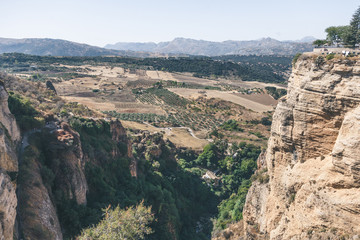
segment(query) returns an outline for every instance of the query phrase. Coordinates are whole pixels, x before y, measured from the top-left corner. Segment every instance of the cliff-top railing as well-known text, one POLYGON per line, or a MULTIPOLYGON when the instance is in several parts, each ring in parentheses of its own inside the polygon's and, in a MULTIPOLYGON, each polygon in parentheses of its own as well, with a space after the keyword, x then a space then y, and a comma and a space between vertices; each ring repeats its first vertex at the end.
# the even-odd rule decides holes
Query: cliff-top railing
POLYGON ((337 54, 347 55, 351 54, 358 55, 360 54, 360 49, 358 48, 348 48, 341 46, 315 46, 313 50, 313 52, 317 53, 326 54, 332 54, 330 53, 337 54))

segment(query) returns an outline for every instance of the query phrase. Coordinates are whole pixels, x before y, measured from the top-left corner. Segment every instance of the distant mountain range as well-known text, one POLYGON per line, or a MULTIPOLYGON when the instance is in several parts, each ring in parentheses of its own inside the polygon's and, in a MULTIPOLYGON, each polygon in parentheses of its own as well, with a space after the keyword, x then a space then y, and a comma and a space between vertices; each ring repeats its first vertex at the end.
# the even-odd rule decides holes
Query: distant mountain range
POLYGON ((43 55, 62 56, 98 56, 111 55, 120 56, 143 57, 174 56, 172 55, 202 55, 206 56, 233 55, 293 55, 299 52, 312 51, 312 47, 311 43, 312 37, 306 37, 303 42, 293 41, 280 41, 269 38, 264 38, 259 40, 245 41, 233 41, 215 42, 182 38, 177 38, 172 41, 167 42, 155 43, 151 42, 147 43, 124 43, 108 44, 103 48, 59 39, 39 38, 12 39, 10 38, 0 38, 0 54, 13 52, 45 56, 43 55))
POLYGON ((152 53, 136 52, 123 50, 119 50, 107 49, 99 47, 63 40, 58 39, 40 38, 10 39, 12 38, 0 38, 0 53, 8 53, 13 52, 44 56, 48 55, 57 56, 102 56, 109 55, 122 56, 145 57, 149 57, 156 55, 152 53))
POLYGON ((312 42, 315 38, 311 37, 306 37, 299 41, 280 41, 270 38, 264 38, 259 40, 243 41, 234 41, 230 40, 222 42, 215 42, 182 38, 175 38, 173 41, 156 43, 152 42, 143 43, 121 42, 114 44, 109 44, 104 47, 110 49, 122 50, 141 51, 166 54, 178 54, 201 55, 209 56, 230 55, 293 55, 299 52, 313 51, 312 42))

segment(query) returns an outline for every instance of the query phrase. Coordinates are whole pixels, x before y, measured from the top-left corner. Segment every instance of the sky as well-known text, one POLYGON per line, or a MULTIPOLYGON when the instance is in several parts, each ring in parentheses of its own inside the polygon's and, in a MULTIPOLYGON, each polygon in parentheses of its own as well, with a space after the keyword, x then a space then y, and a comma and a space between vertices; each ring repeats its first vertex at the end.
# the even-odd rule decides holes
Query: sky
POLYGON ((313 36, 317 38, 325 38, 324 29, 330 26, 348 25, 353 14, 360 5, 359 0, 234 0, 134 0, 128 1, 116 0, 0 0, 0 37, 7 38, 46 38, 63 39, 102 47, 107 44, 112 44, 118 42, 153 42, 170 41, 177 37, 181 37, 213 41, 238 40, 251 40, 269 37, 281 40, 297 40, 307 36, 313 36))

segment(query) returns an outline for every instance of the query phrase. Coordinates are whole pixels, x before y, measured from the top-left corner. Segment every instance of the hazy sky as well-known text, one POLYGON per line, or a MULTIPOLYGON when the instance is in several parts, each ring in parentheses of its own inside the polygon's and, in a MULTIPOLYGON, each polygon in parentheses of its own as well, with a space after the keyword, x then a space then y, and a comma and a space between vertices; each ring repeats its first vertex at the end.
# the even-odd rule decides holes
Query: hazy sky
POLYGON ((151 41, 159 42, 172 40, 176 37, 182 37, 215 41, 234 40, 249 40, 270 37, 282 40, 294 40, 309 36, 324 38, 324 28, 333 25, 345 25, 349 23, 352 15, 360 4, 359 0, 226 0, 134 0, 128 1, 116 0, 0 0, 0 37, 15 38, 45 37, 63 39, 100 46, 110 43, 132 41, 142 42, 151 41))

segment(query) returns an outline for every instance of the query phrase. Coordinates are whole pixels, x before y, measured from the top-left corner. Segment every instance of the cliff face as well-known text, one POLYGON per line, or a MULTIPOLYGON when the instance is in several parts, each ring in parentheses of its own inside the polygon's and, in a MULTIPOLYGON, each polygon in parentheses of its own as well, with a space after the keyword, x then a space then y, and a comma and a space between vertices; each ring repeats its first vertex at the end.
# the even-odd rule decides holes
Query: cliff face
POLYGON ((49 146, 55 146, 51 150, 52 166, 51 166, 56 176, 55 180, 57 185, 65 194, 68 199, 75 199, 78 204, 86 204, 86 194, 88 190, 87 182, 85 176, 85 161, 79 134, 75 131, 66 123, 61 123, 60 129, 56 130, 55 132, 57 139, 49 146), (60 165, 56 164, 61 161, 60 165))
POLYGON ((79 204, 87 204, 86 194, 89 188, 85 177, 85 162, 79 134, 75 131, 65 122, 60 123, 48 122, 45 128, 40 132, 32 136, 33 141, 38 144, 31 145, 25 149, 19 174, 19 209, 21 230, 24 237, 31 239, 47 239, 62 240, 63 236, 58 215, 54 193, 63 193, 63 200, 74 199, 79 204))
MULTIPOLYGON (((68 123, 64 122, 58 123, 48 122, 41 132, 36 133, 32 135, 33 145, 31 144, 25 150, 19 174, 19 190, 20 222, 22 233, 25 238, 34 239, 48 239, 61 240, 67 233, 65 228, 60 224, 68 224, 59 220, 60 213, 57 205, 58 201, 67 201, 73 198, 80 205, 85 205, 87 201, 88 186, 85 174, 85 163, 88 161, 97 164, 101 164, 102 158, 94 154, 84 151, 79 133, 72 129, 68 123)), ((126 152, 120 151, 119 146, 127 149, 128 141, 125 130, 119 121, 109 123, 111 139, 113 140, 114 148, 111 154, 115 157, 125 156, 126 152)))
POLYGON ((342 236, 352 236, 360 233, 360 183, 359 178, 360 152, 360 60, 334 59, 327 61, 318 56, 310 54, 303 54, 296 63, 289 81, 288 94, 278 105, 273 118, 271 133, 265 158, 261 162, 262 168, 266 169, 270 179, 268 183, 254 182, 249 191, 244 211, 244 226, 248 239, 324 239, 342 236))
POLYGON ((19 185, 18 189, 19 207, 19 223, 21 234, 25 239, 43 239, 62 240, 62 233, 54 204, 51 199, 51 192, 48 186, 51 183, 45 182, 42 176, 43 167, 39 161, 41 153, 35 146, 28 146, 25 151, 22 157, 22 163, 20 167, 18 183, 19 185))
POLYGON ((14 172, 18 171, 18 164, 15 149, 15 143, 20 140, 20 132, 17 126, 14 116, 10 112, 8 106, 8 94, 2 82, 0 80, 0 154, 0 168, 10 172, 14 172))
POLYGON ((17 199, 14 185, 7 174, 3 172, 0 172, 0 217, 1 215, 0 224, 0 240, 12 239, 16 214, 17 199))
POLYGON ((20 138, 20 134, 14 118, 11 114, 8 108, 8 95, 2 82, 0 80, 0 239, 12 239, 13 237, 14 226, 16 215, 17 198, 16 195, 16 187, 9 177, 8 172, 18 172, 18 162, 16 152, 16 144, 20 138))
POLYGON ((133 177, 138 177, 137 162, 132 153, 132 144, 127 137, 127 134, 125 129, 122 125, 120 121, 116 120, 110 122, 110 130, 112 138, 112 140, 116 143, 118 147, 114 148, 112 152, 112 156, 115 157, 119 156, 123 156, 125 155, 121 152, 126 152, 126 156, 130 159, 131 159, 130 166, 130 172, 133 177))

